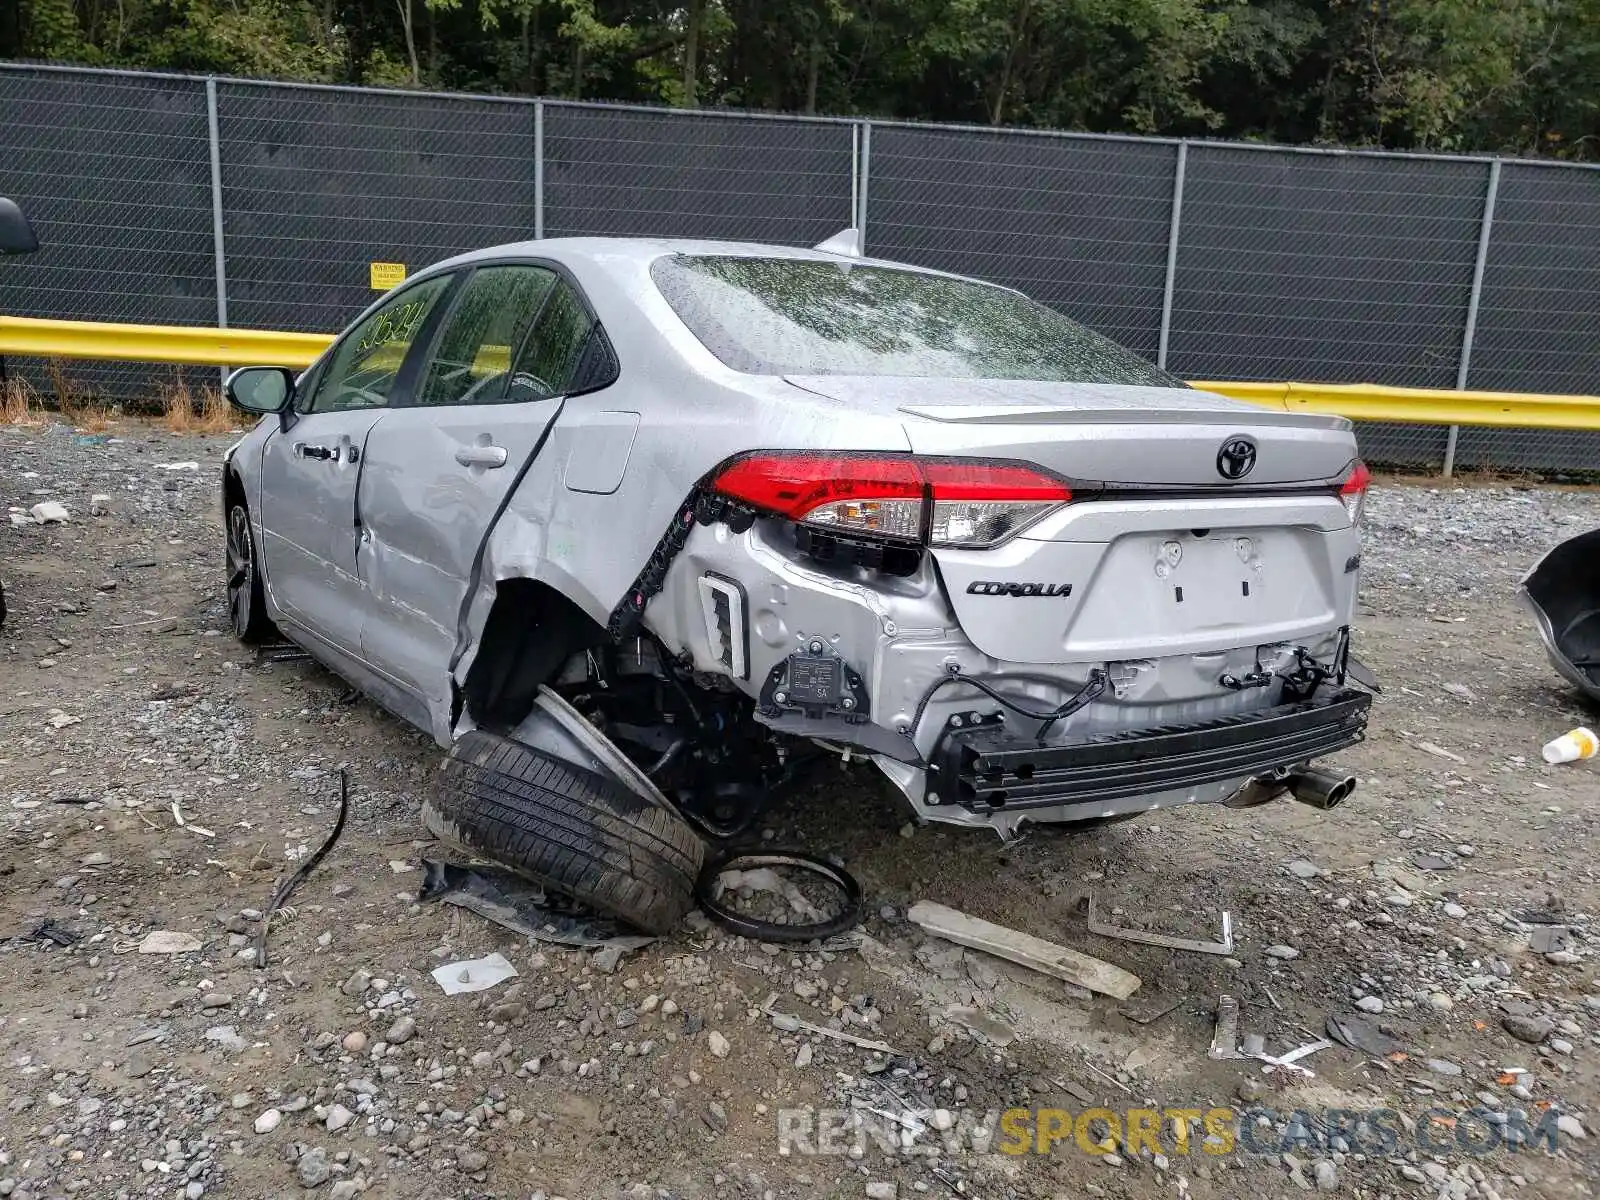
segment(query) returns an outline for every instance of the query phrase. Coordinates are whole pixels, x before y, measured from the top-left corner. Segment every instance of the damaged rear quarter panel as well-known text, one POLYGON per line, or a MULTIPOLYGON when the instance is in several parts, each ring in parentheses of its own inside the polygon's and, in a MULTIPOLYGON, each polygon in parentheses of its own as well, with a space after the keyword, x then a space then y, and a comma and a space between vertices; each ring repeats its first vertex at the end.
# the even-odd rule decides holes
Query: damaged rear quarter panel
POLYGON ((777 377, 741 374, 721 364, 684 326, 648 277, 649 260, 625 256, 595 260, 575 256, 569 264, 599 314, 616 349, 621 369, 617 382, 598 392, 568 398, 545 444, 516 489, 488 539, 477 582, 468 602, 452 674, 459 684, 473 663, 499 580, 528 577, 563 593, 602 627, 635 580, 690 494, 720 463, 739 453, 759 449, 909 451, 902 423, 891 413, 865 413, 859 406, 812 394, 777 377), (618 452, 618 415, 638 414, 630 451, 614 491, 602 492, 594 482, 608 472, 586 458, 618 452))

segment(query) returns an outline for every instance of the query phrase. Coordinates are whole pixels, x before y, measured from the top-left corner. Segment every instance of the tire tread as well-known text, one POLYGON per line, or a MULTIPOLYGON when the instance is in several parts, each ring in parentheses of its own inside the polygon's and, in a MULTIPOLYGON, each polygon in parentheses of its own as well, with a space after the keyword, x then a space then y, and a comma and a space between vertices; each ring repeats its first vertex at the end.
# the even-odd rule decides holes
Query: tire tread
POLYGON ((570 764, 497 734, 476 730, 461 736, 446 762, 439 789, 423 803, 424 822, 435 836, 503 864, 518 873, 652 933, 666 933, 691 906, 706 847, 697 833, 680 815, 595 772, 570 764))

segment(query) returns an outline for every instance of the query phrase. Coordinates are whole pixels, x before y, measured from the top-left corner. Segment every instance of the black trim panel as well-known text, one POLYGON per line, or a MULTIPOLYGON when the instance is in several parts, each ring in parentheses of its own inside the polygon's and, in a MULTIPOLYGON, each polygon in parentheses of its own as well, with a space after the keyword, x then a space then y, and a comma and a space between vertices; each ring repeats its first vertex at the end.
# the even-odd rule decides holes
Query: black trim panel
POLYGON ((1109 734, 1074 743, 1037 745, 1033 738, 1013 734, 997 723, 947 729, 933 752, 928 787, 944 803, 983 813, 1077 804, 1090 805, 1116 799, 1248 777, 1298 765, 1363 741, 1372 696, 1352 689, 1340 689, 1316 698, 1205 722, 1109 734))

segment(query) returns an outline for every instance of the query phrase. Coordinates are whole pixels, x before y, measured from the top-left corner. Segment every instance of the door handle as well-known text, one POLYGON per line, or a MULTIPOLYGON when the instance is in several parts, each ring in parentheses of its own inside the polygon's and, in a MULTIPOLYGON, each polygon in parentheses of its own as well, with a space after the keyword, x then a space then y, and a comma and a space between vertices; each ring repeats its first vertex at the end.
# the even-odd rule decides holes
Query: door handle
POLYGON ((337 457, 337 451, 328 447, 303 443, 295 443, 293 448, 297 457, 327 461, 337 457))
POLYGON ((505 448, 494 445, 474 445, 458 448, 454 455, 455 461, 462 466, 492 469, 502 467, 506 464, 508 456, 505 448))

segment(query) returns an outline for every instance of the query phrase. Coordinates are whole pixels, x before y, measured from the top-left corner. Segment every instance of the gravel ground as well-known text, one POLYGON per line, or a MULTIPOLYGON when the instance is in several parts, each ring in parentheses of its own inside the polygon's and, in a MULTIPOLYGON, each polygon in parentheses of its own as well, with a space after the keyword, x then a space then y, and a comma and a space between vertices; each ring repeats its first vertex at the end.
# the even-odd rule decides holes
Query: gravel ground
POLYGON ((871 915, 852 942, 795 951, 726 938, 693 917, 675 935, 627 956, 536 946, 455 908, 415 901, 429 843, 416 815, 440 752, 313 664, 257 658, 226 635, 214 486, 223 439, 177 437, 129 424, 110 440, 59 429, 0 428, 0 488, 14 514, 51 499, 69 509, 67 524, 0 524, 0 563, 12 612, 0 642, 0 1197, 741 1197, 1289 1195, 1315 1188, 1356 1196, 1565 1197, 1594 1194, 1600 1133, 1600 986, 1595 971, 1597 765, 1544 766, 1538 746, 1594 714, 1551 671, 1512 595, 1517 578, 1548 544, 1600 522, 1600 495, 1572 490, 1381 484, 1371 498, 1357 652, 1385 681, 1368 742, 1345 757, 1363 787, 1333 815, 1282 802, 1252 811, 1188 810, 1004 847, 986 834, 906 826, 906 814, 868 772, 843 769, 769 818, 771 840, 838 855, 864 883, 871 915), (916 899, 935 900, 1110 960, 1145 980, 1125 1005, 924 936, 903 914, 916 899), (1218 996, 1239 1001, 1241 1030, 1278 1054, 1321 1036, 1331 1013, 1390 1038, 1363 1051, 1332 1045, 1302 1060, 1315 1076, 1207 1057, 1218 996), (914 1155, 805 1137, 779 1138, 781 1110, 851 1107, 927 1125, 914 1155), (982 1152, 974 1132, 1009 1107, 1112 1110, 1043 1156, 982 1152), (322 841, 335 818, 339 767, 351 778, 350 826, 271 932, 267 969, 255 966, 248 936, 276 881, 322 841), (1078 903, 1093 888, 1118 922, 1210 937, 1228 909, 1238 940, 1233 958, 1166 951, 1088 934, 1078 903), (1164 1118, 1156 1151, 1122 1135, 1125 1109, 1236 1109, 1254 1152, 1215 1153, 1232 1130, 1199 1128, 1183 1147, 1164 1118), (429 974, 439 964, 500 951, 520 975, 478 995, 447 996, 429 974), (1325 1110, 1392 1110, 1388 1145, 1367 1125, 1331 1125, 1325 1110), (1548 1111, 1555 1150, 1503 1146, 1548 1111), (148 953, 152 931, 184 935, 185 952, 148 953), (793 1019, 892 1047, 886 1054, 815 1032, 793 1019), (1468 1133, 1503 1143, 1483 1155, 1461 1149, 1468 1133))

